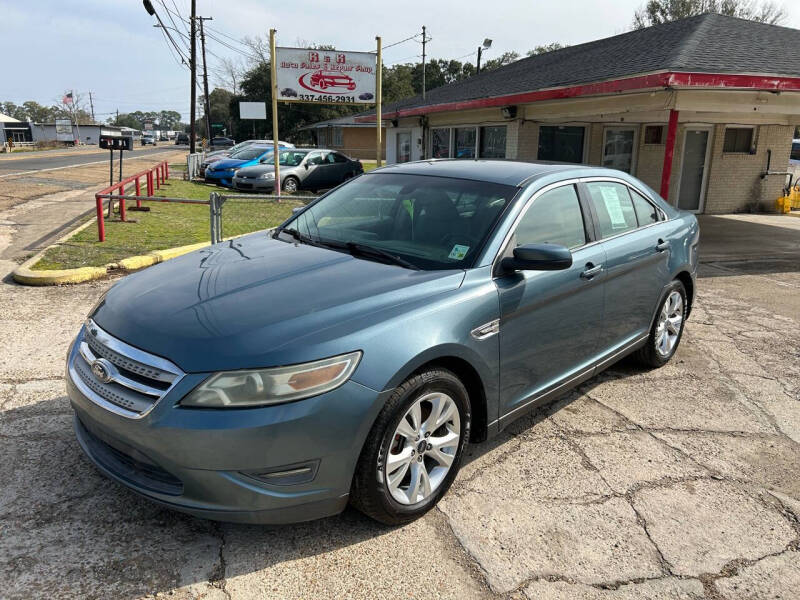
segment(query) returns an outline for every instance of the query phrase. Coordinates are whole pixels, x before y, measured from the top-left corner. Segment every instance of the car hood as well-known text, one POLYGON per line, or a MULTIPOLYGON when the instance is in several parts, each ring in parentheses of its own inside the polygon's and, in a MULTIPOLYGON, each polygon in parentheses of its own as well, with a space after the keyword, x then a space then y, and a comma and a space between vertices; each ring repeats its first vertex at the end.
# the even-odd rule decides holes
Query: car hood
POLYGON ((317 247, 274 240, 263 231, 194 252, 129 276, 111 289, 93 316, 99 326, 127 343, 175 362, 186 372, 205 372, 292 364, 361 349, 359 332, 370 327, 380 327, 389 319, 403 316, 405 312, 428 304, 431 297, 457 289, 463 280, 464 270, 420 271, 355 258, 348 254, 317 247))

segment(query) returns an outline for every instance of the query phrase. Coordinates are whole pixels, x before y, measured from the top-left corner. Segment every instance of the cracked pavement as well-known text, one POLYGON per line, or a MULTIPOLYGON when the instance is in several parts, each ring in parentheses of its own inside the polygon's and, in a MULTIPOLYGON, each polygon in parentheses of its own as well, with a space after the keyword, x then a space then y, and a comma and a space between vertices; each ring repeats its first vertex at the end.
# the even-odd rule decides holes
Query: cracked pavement
MULTIPOLYGON (((800 588, 800 280, 800 229, 762 222, 703 219, 701 245, 717 249, 712 261, 700 266, 699 295, 676 358, 661 370, 646 371, 625 360, 544 408, 515 422, 495 440, 470 447, 462 471, 440 505, 418 521, 400 528, 385 528, 351 510, 331 519, 284 527, 218 524, 163 510, 101 476, 83 457, 74 436, 61 373, 67 346, 92 303, 112 282, 104 281, 71 287, 35 289, 0 283, 0 455, 0 573, 3 598, 396 598, 464 598, 625 600, 632 599, 795 599, 800 588), (715 227, 765 228, 764 236, 795 246, 794 260, 759 255, 733 267, 713 239, 715 227)), ((15 263, 0 259, 0 273, 7 274, 15 263)))

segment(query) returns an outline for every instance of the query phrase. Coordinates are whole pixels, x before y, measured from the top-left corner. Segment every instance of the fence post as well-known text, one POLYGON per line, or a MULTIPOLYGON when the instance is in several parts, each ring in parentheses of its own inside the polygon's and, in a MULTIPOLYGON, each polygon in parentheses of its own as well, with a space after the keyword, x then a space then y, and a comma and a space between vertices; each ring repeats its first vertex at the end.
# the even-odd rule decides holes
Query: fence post
POLYGON ((158 167, 156 167, 155 170, 155 179, 156 189, 160 190, 161 186, 161 183, 158 171, 158 167))
POLYGON ((154 186, 153 182, 152 171, 147 170, 147 176, 146 174, 147 180, 147 186, 148 196, 153 196, 154 192, 154 186))
POLYGON ((168 161, 164 161, 165 169, 165 179, 169 179, 169 166, 167 162, 168 161))
POLYGON ((216 235, 216 192, 211 192, 209 195, 209 212, 210 234, 210 241, 212 245, 217 244, 216 235))
MULTIPOLYGON (((137 176, 135 180, 135 194, 137 197, 141 195, 140 182, 140 176, 137 176)), ((141 208, 141 201, 137 198, 136 204, 137 208, 141 208)))
MULTIPOLYGON (((122 222, 126 222, 126 202, 124 198, 119 198, 120 208, 120 218, 122 222)), ((125 196, 125 185, 126 184, 122 183, 119 188, 120 196, 125 196)))
POLYGON ((103 199, 98 195, 96 195, 96 210, 97 216, 96 216, 98 228, 98 239, 100 243, 105 241, 104 214, 103 216, 103 199))

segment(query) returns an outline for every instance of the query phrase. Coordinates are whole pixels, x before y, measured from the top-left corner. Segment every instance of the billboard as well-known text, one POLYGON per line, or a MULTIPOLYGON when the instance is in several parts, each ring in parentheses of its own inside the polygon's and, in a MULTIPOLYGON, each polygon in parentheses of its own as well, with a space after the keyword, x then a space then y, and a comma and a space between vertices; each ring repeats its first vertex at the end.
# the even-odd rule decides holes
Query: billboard
POLYGON ((75 140, 75 136, 73 134, 73 127, 70 119, 55 119, 56 141, 67 141, 71 142, 75 140))
POLYGON ((240 119, 266 119, 266 102, 239 102, 240 119))
POLYGON ((349 52, 334 50, 303 49, 279 47, 276 51, 276 61, 278 100, 290 102, 315 102, 353 104, 374 104, 376 87, 376 54, 367 52, 349 52))

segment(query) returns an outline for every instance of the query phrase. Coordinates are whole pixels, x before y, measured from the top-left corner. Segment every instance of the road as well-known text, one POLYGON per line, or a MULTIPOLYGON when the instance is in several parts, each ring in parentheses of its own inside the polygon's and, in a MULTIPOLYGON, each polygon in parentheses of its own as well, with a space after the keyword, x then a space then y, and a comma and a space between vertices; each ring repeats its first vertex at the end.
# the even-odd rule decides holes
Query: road
MULTIPOLYGON (((441 505, 405 527, 384 528, 352 510, 331 519, 283 527, 220 524, 189 517, 156 506, 101 476, 84 458, 72 432, 72 412, 64 392, 64 355, 88 310, 114 280, 46 289, 0 284, 0 468, 0 596, 10 599, 93 598, 196 600, 335 598, 558 600, 713 600, 796 599, 800 580, 800 300, 800 251, 792 218, 747 216, 732 218, 707 217, 701 220, 701 248, 709 251, 698 282, 698 298, 677 355, 667 367, 648 371, 623 361, 547 407, 516 422, 492 442, 469 446, 464 467, 441 505), (793 261, 785 252, 794 243, 793 261)), ((4 230, 0 228, 0 278, 16 264, 2 259, 4 230)))
MULTIPOLYGON (((8 177, 12 174, 76 166, 108 161, 109 151, 99 149, 95 152, 70 154, 55 151, 51 153, 47 152, 34 153, 29 157, 22 158, 18 155, 13 155, 4 158, 0 157, 0 178, 8 177)), ((168 150, 183 149, 183 147, 168 143, 153 147, 138 147, 132 152, 126 152, 123 161, 127 158, 138 158, 168 150)), ((118 151, 115 155, 115 163, 118 158, 118 151)))

